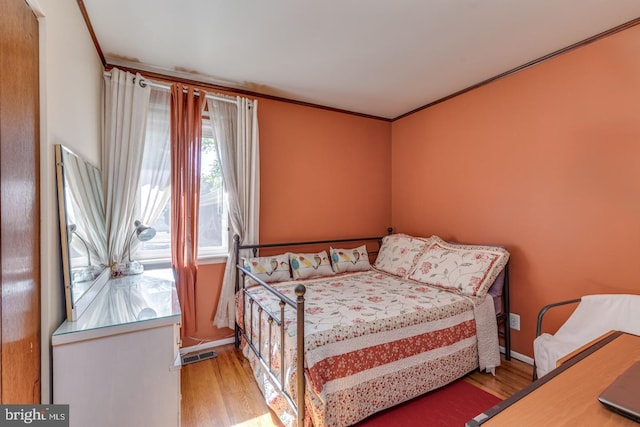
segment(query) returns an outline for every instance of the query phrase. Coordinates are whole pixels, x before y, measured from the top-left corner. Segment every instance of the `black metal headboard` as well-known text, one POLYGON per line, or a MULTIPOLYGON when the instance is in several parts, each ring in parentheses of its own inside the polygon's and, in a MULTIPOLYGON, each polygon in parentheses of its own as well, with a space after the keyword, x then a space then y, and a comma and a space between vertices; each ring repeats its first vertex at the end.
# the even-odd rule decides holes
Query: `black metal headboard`
MULTIPOLYGON (((240 250, 247 249, 251 249, 254 257, 259 255, 257 250, 269 248, 282 248, 302 246, 307 246, 322 245, 338 243, 348 243, 374 241, 378 241, 378 249, 381 245, 383 236, 353 238, 325 240, 305 241, 278 243, 254 244, 250 244, 246 245, 240 244, 238 235, 233 236, 234 243, 235 261, 238 267, 243 268, 239 263, 240 258, 239 256, 240 250)), ((236 292, 240 290, 239 281, 239 275, 236 275, 236 292)), ((369 254, 377 254, 377 251, 370 251, 369 254)), ((389 228, 387 232, 391 233, 393 229, 389 228)))

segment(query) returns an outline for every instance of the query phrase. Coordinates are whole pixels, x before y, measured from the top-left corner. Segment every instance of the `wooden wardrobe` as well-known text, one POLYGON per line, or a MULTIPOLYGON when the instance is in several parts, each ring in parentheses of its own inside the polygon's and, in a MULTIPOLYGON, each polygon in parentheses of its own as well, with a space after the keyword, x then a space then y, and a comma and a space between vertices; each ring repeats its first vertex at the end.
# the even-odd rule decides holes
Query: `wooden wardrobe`
POLYGON ((40 404, 40 331, 41 327, 40 296, 40 263, 39 102, 39 40, 37 19, 25 0, 0 0, 0 105, 0 265, 1 269, 0 318, 0 404, 40 404))

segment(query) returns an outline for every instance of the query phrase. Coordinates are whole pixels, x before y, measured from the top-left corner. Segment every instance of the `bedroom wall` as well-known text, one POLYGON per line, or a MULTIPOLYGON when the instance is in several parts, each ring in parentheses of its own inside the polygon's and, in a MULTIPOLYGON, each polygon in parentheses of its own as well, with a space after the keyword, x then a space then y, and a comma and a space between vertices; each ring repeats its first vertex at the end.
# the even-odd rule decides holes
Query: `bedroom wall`
MULTIPOLYGON (((373 119, 290 103, 258 98, 261 168, 260 239, 261 243, 384 235, 391 222, 391 164, 389 160, 391 153, 391 122, 373 119)), ((231 336, 231 331, 225 328, 220 330, 212 326, 225 264, 200 265, 197 289, 198 339, 215 340, 231 336)), ((183 346, 196 345, 198 340, 185 340, 183 346)))
MULTIPOLYGON (((392 127, 392 223, 396 230, 418 235, 435 235, 464 242, 505 244, 511 252, 511 271, 512 311, 521 315, 521 331, 512 333, 514 351, 531 356, 537 314, 542 305, 591 293, 639 293, 637 247, 640 238, 640 121, 640 27, 637 26, 393 122, 392 127)), ((548 321, 551 327, 559 326, 560 316, 551 316, 548 321)))

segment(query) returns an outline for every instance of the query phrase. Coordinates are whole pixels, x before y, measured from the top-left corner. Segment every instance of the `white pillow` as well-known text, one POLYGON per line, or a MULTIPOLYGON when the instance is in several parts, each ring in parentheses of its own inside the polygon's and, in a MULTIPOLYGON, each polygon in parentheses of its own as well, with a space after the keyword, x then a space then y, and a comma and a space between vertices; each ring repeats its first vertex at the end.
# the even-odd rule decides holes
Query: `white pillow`
POLYGON ((294 279, 304 279, 314 277, 326 276, 335 274, 326 251, 315 253, 289 253, 291 269, 294 279))
MULTIPOLYGON (((289 259, 288 254, 282 254, 280 255, 259 257, 244 259, 244 268, 249 271, 257 277, 265 282, 273 282, 286 281, 291 279, 291 276, 289 268, 289 259)), ((249 284, 257 283, 254 279, 249 278, 249 284)))
POLYGON ((484 297, 498 275, 505 266, 509 258, 509 252, 504 248, 495 246, 465 245, 448 243, 436 236, 432 236, 433 242, 419 258, 414 269, 410 273, 409 278, 419 282, 456 290, 465 295, 484 297))
POLYGON ((338 249, 330 248, 331 259, 334 271, 338 273, 346 272, 365 271, 369 270, 371 267, 366 246, 365 244, 356 248, 350 249, 338 249))
POLYGON ((381 270, 394 275, 406 278, 413 268, 415 262, 418 257, 427 247, 431 243, 430 239, 426 239, 414 237, 404 234, 393 234, 384 237, 374 265, 376 269, 381 270))

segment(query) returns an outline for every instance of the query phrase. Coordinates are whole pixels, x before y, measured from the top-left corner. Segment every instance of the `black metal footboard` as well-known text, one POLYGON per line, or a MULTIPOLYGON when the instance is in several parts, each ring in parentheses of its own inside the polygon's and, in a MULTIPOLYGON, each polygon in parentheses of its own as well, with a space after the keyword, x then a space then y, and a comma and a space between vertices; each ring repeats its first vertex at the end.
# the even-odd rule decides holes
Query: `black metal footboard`
POLYGON ((243 283, 247 275, 267 290, 280 300, 279 305, 280 309, 278 314, 271 312, 242 287, 242 305, 243 309, 242 328, 236 322, 236 345, 239 345, 239 341, 242 337, 255 355, 274 385, 295 413, 297 418, 298 426, 304 426, 304 390, 305 386, 304 365, 304 295, 307 289, 301 283, 295 287, 296 301, 292 300, 255 276, 239 263, 237 265, 238 274, 243 276, 243 283), (285 310, 286 304, 296 310, 296 344, 297 396, 290 396, 285 387, 285 345, 285 310), (272 371, 272 352, 268 351, 268 360, 263 357, 262 350, 263 335, 261 318, 257 323, 257 343, 254 339, 255 335, 253 329, 254 304, 257 308, 258 316, 266 315, 268 325, 268 331, 269 343, 273 332, 274 325, 278 328, 280 339, 280 373, 279 377, 272 371), (247 314, 249 318, 247 329, 247 314), (248 314, 246 309, 247 305, 249 307, 248 314))
MULTIPOLYGON (((375 237, 275 244, 241 245, 238 236, 234 236, 234 243, 236 266, 236 294, 242 298, 242 303, 243 314, 240 320, 241 324, 236 321, 235 347, 239 347, 242 339, 255 355, 263 369, 296 416, 298 426, 304 426, 305 406, 304 400, 305 392, 304 357, 304 328, 305 322, 304 312, 306 287, 300 283, 295 289, 296 300, 287 297, 246 269, 240 261, 240 250, 250 249, 255 258, 259 249, 268 248, 323 245, 321 244, 376 241, 380 248, 382 237, 375 237), (291 396, 285 388, 285 309, 287 305, 295 309, 296 335, 296 396, 291 396), (279 309, 277 313, 271 311, 257 300, 245 287, 246 278, 251 278, 260 286, 267 290, 279 300, 279 309), (280 368, 279 376, 272 368, 271 337, 274 333, 274 327, 280 338, 280 351, 278 355, 280 368), (263 355, 262 346, 266 333, 269 338, 269 350, 267 355, 263 355), (267 321, 267 330, 263 331, 262 315, 267 321), (254 322, 254 313, 261 317, 254 322), (254 331, 254 323, 259 330, 254 331)), ((369 254, 376 254, 376 251, 370 251, 369 254)))

